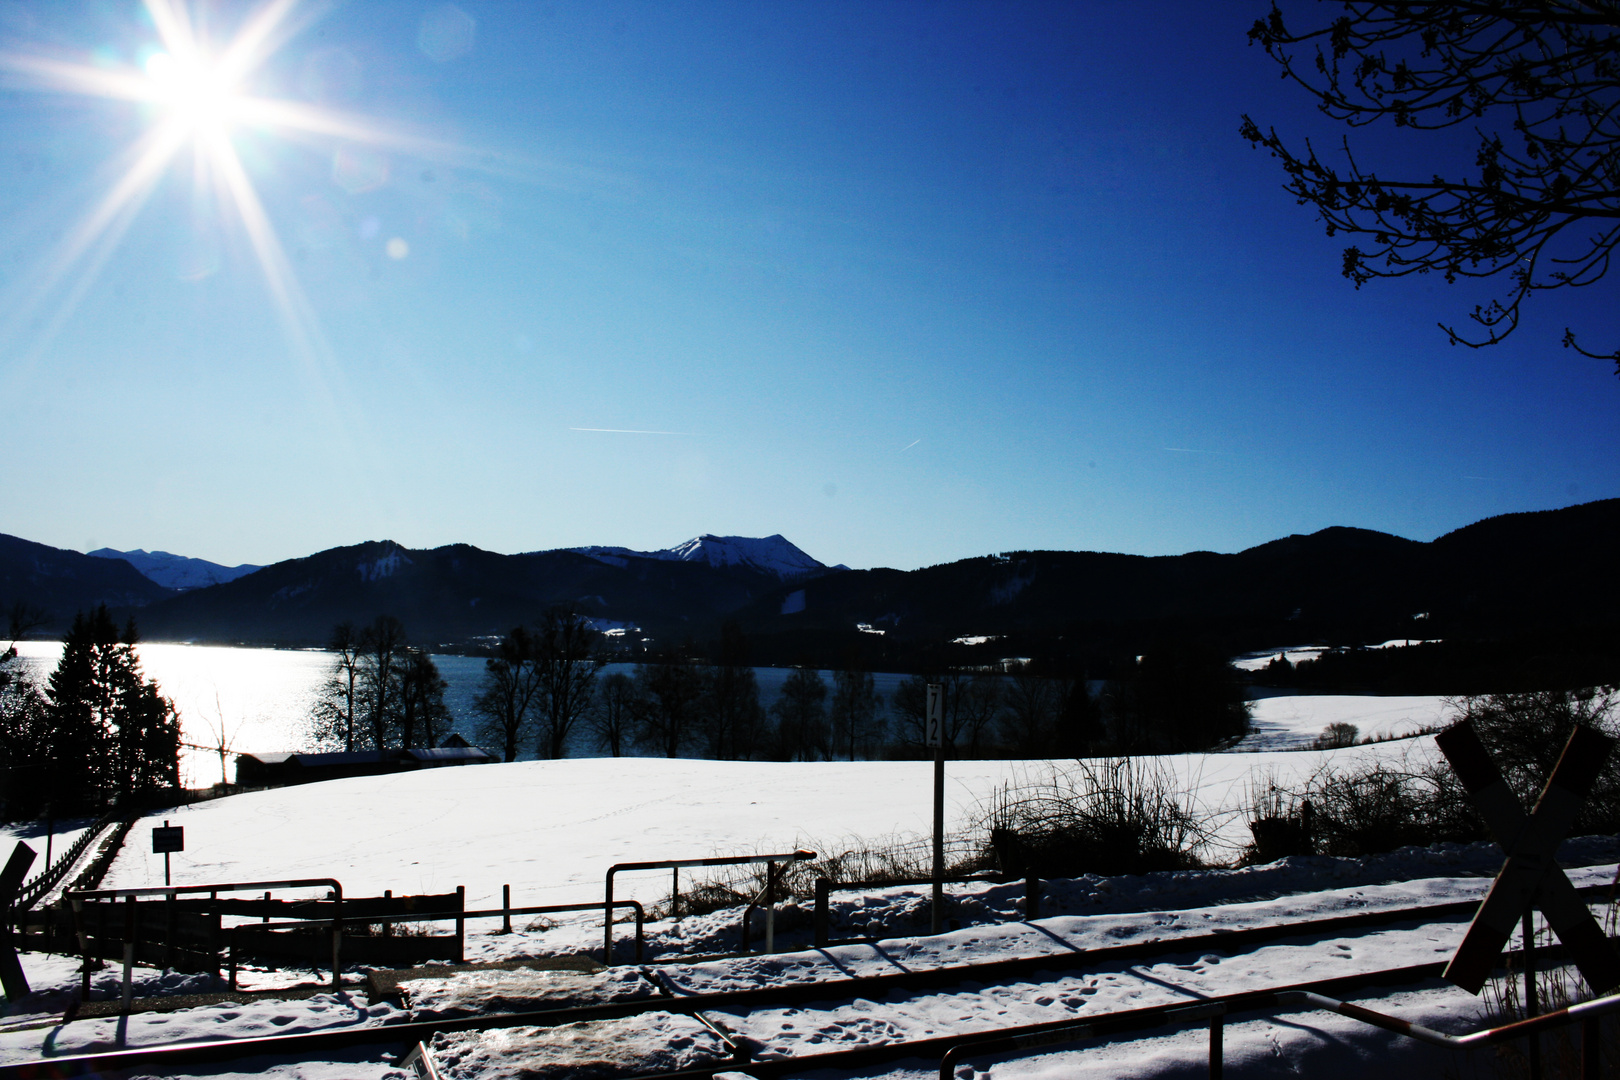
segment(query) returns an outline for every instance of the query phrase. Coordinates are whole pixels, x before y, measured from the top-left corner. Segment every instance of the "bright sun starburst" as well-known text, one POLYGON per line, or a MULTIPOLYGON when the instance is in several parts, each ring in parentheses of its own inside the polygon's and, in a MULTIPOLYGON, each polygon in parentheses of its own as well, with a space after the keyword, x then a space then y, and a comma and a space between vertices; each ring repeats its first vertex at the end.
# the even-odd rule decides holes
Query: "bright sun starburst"
POLYGON ((157 184, 183 150, 193 150, 195 182, 209 191, 207 202, 233 217, 248 239, 296 352, 311 365, 323 351, 310 307, 233 140, 244 131, 325 136, 340 144, 362 144, 416 153, 459 156, 451 146, 388 131, 371 121, 294 101, 256 96, 247 89, 251 77, 300 27, 292 17, 299 0, 269 0, 253 11, 234 37, 220 49, 201 37, 183 0, 143 0, 162 47, 152 50, 142 68, 115 69, 26 53, 0 53, 0 68, 21 76, 28 87, 141 103, 151 108, 154 122, 127 153, 126 163, 106 192, 65 236, 9 321, 31 320, 77 266, 84 270, 45 325, 47 336, 64 322, 157 184))

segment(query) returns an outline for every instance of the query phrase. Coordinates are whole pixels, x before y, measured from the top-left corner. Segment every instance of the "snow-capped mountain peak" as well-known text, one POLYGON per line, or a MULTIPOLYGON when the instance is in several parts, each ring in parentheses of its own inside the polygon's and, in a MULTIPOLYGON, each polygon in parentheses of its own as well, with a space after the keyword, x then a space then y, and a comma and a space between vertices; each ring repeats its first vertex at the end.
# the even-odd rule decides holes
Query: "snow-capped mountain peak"
MULTIPOLYGON (((827 570, 827 566, 810 556, 779 534, 761 538, 704 534, 672 547, 654 551, 637 551, 623 547, 599 545, 569 549, 621 567, 629 557, 672 561, 703 562, 713 566, 745 566, 787 580, 827 570)), ((847 569, 841 566, 830 569, 847 569)))
POLYGON ((679 561, 701 561, 713 566, 746 565, 786 579, 826 569, 825 565, 814 559, 779 534, 763 538, 727 537, 704 534, 656 555, 679 561))
POLYGON ((231 581, 260 569, 258 565, 242 564, 231 568, 202 559, 176 555, 162 551, 119 551, 108 548, 101 548, 87 553, 93 557, 125 560, 149 580, 165 587, 182 591, 231 581))

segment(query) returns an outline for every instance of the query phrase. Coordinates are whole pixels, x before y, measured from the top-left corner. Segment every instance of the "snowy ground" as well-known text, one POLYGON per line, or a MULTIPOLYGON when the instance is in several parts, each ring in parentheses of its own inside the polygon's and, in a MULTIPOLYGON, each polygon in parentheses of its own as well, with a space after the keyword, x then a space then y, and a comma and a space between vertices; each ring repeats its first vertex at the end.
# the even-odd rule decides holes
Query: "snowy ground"
MULTIPOLYGON (((0 1025, 0 1063, 109 1048, 377 1025, 499 1008, 506 1011, 648 996, 659 986, 678 995, 816 982, 828 983, 826 1002, 799 1006, 706 1012, 756 1057, 768 1058, 1088 1016, 1445 959, 1460 940, 1465 920, 1399 923, 1356 934, 1302 935, 1244 949, 1178 948, 1175 940, 1256 926, 1483 897, 1500 856, 1489 844, 1405 851, 1363 860, 1308 858, 1234 871, 1166 874, 1054 883, 1045 903, 1060 912, 1035 922, 1019 920, 1015 902, 978 886, 980 905, 958 903, 955 911, 983 920, 937 937, 900 935, 881 942, 678 965, 658 963, 581 977, 544 973, 486 973, 408 981, 405 1008, 371 1003, 355 992, 58 1024, 46 1013, 59 1011, 76 976, 71 961, 25 954, 25 968, 39 992, 0 1025), (1022 957, 1071 957, 1098 949, 1157 941, 1163 950, 1127 961, 1079 963, 1056 975, 839 1000, 835 984, 842 979, 1022 957)), ((715 1060, 712 1036, 690 1019, 658 1012, 638 1019, 440 1038, 434 1049, 455 1080, 575 1075, 584 1061, 618 1061, 620 1075, 715 1060)), ((1435 1075, 1458 1059, 1328 1014, 1276 1011, 1234 1019, 1226 1028, 1227 1061, 1236 1076, 1360 1077, 1376 1066, 1392 1077, 1435 1075)), ((1172 1077, 1203 1075, 1207 1036, 1195 1028, 1054 1049, 1041 1054, 975 1064, 980 1076, 1172 1077)), ((1486 1003, 1440 982, 1356 995, 1383 1011, 1454 1033, 1487 1023, 1486 1003)), ((398 1078, 402 1075, 378 1049, 316 1061, 248 1061, 222 1069, 192 1068, 187 1075, 398 1078)), ((1607 861, 1569 873, 1576 886, 1611 883, 1620 842, 1611 837, 1572 841, 1561 854, 1570 862, 1607 861)), ((196 989, 200 978, 145 973, 138 994, 196 989)), ((823 1075, 921 1077, 937 1069, 937 1059, 879 1069, 823 1075)), ((98 976, 99 995, 113 995, 117 982, 110 970, 98 976)), ((512 935, 498 951, 521 951, 525 935, 512 935)), ((703 937, 705 920, 687 920, 686 935, 703 937)), ((904 890, 889 890, 877 904, 904 903, 904 890)), ((681 932, 666 923, 653 927, 655 937, 672 938, 681 932)))
MULTIPOLYGON (((567 975, 489 975, 415 983, 405 1009, 368 1001, 357 991, 60 1024, 78 975, 71 960, 27 954, 23 962, 36 991, 0 1021, 0 1063, 102 1048, 372 1025, 469 1009, 542 1007, 534 1001, 636 995, 653 986, 686 993, 1081 951, 1134 942, 1165 941, 1162 952, 1140 960, 1076 967, 1058 976, 860 1000, 712 1015, 757 1055, 770 1056, 1089 1015, 1445 958, 1459 941, 1465 921, 1406 923, 1345 937, 1284 939, 1250 949, 1177 951, 1174 937, 1427 903, 1480 898, 1502 857, 1492 844, 1404 850, 1368 859, 1296 858, 1262 867, 1046 882, 1040 921, 1024 920, 1022 884, 953 886, 946 935, 926 937, 926 888, 834 893, 832 936, 884 939, 810 951, 809 902, 786 902, 778 911, 778 954, 680 965, 675 958, 736 951, 741 941, 738 909, 648 924, 649 964, 582 983, 567 975)), ((349 896, 449 891, 464 884, 470 907, 498 906, 503 883, 519 905, 600 900, 605 871, 612 862, 847 846, 926 834, 932 769, 928 762, 747 763, 646 759, 582 759, 435 770, 251 793, 155 814, 135 827, 105 883, 110 888, 162 884, 163 857, 150 854, 150 828, 166 819, 186 829, 186 851, 173 859, 177 883, 336 876, 349 896)), ((1251 790, 1269 783, 1298 784, 1317 770, 1374 758, 1425 764, 1437 753, 1428 737, 1331 751, 1289 750, 1338 720, 1390 731, 1439 719, 1439 699, 1347 699, 1275 697, 1258 708, 1260 750, 1166 758, 1153 763, 1217 824, 1216 860, 1242 848, 1251 790)), ((454 1080, 497 1080, 521 1057, 526 1076, 577 1075, 580 1061, 615 1054, 623 1071, 712 1060, 714 1038, 687 1018, 668 1014, 556 1032, 517 1028, 498 1036, 446 1039, 438 1049, 454 1080)), ((1441 1053, 1326 1014, 1269 1014, 1236 1020, 1225 1029, 1230 1075, 1354 1077, 1380 1067, 1390 1076, 1433 1076, 1458 1063, 1441 1053)), ((1173 1077, 1205 1075, 1206 1033, 1197 1028, 973 1064, 978 1077, 1173 1077)), ((600 950, 598 916, 553 925, 521 918, 509 936, 494 922, 469 925, 469 960, 549 956, 600 950)), ((1044 762, 954 762, 947 764, 947 824, 954 832, 974 829, 1000 786, 1041 781, 1054 766, 1044 762)), ((250 1061, 193 1075, 401 1079, 396 1046, 309 1061, 250 1061)), ((1482 1001, 1437 983, 1360 996, 1382 1010, 1455 1032, 1483 1024, 1482 1001)), ((1611 882, 1620 863, 1620 839, 1572 841, 1561 853, 1577 885, 1611 882)), ((137 995, 202 990, 207 979, 139 969, 137 995)), ((620 877, 616 892, 654 903, 668 895, 668 871, 620 877)), ((938 1059, 817 1076, 937 1076, 938 1059)), ((117 993, 112 969, 97 974, 94 998, 117 993)))

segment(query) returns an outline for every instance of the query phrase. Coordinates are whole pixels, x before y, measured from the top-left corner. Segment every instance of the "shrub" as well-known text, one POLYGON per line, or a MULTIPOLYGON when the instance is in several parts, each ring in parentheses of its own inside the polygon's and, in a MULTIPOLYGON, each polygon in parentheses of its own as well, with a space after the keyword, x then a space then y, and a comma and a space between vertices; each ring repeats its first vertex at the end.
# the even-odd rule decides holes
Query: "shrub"
POLYGON ((1009 831, 1018 834, 1024 872, 1043 877, 1071 877, 1083 874, 1133 874, 1202 866, 1200 855, 1211 838, 1210 827, 1190 791, 1182 790, 1172 773, 1157 761, 1127 758, 1079 759, 1074 766, 1037 783, 1002 787, 982 822, 992 836, 1009 831))
POLYGON ((1313 749, 1329 749, 1349 747, 1355 745, 1359 737, 1359 729, 1356 725, 1345 722, 1335 722, 1326 726, 1321 734, 1312 743, 1313 749))

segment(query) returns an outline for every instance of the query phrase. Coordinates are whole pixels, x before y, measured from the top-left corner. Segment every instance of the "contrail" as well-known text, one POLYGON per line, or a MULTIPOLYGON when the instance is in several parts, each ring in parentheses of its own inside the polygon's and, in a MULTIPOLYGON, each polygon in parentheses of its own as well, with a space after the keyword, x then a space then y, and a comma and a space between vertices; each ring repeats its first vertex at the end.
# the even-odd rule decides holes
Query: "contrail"
POLYGON ((915 440, 902 449, 899 453, 903 453, 921 442, 921 438, 915 440))
POLYGON ((571 427, 567 430, 601 433, 612 433, 677 436, 690 436, 694 433, 666 431, 628 429, 608 429, 588 427, 571 427))
POLYGON ((1223 457, 1226 452, 1210 450, 1178 447, 1163 447, 1162 449, 1167 452, 1222 455, 1223 457))

